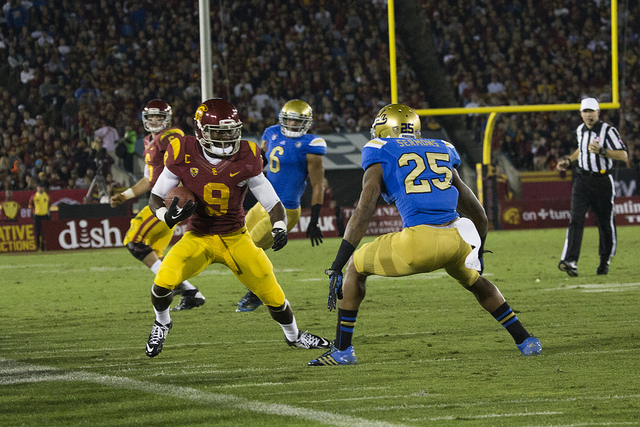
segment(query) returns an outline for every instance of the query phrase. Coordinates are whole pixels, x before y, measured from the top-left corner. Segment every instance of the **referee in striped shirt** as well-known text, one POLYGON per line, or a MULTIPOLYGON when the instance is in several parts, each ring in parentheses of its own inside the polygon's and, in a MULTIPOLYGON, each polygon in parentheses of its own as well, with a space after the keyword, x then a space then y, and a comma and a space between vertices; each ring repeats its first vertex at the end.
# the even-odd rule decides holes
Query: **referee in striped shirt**
POLYGON ((571 201, 571 217, 561 258, 558 268, 572 277, 577 276, 577 264, 580 253, 586 213, 590 207, 595 216, 599 231, 599 248, 600 262, 595 274, 602 275, 608 273, 610 259, 616 252, 616 233, 613 208, 615 191, 613 178, 610 173, 614 165, 614 160, 626 162, 628 157, 625 145, 621 139, 619 133, 613 126, 599 120, 599 104, 595 98, 586 98, 581 101, 580 113, 584 123, 579 126, 576 131, 578 147, 572 154, 560 160, 556 169, 563 171, 570 167, 576 160, 578 165, 574 168, 571 201))

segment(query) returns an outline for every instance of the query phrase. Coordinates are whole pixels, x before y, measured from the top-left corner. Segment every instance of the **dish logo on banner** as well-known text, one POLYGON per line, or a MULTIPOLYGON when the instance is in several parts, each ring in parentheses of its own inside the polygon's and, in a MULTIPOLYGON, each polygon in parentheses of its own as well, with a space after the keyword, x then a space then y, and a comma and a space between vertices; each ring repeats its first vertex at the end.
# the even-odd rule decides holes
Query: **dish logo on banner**
POLYGON ((73 221, 66 222, 67 228, 61 231, 58 237, 58 242, 61 248, 66 250, 84 248, 107 248, 111 247, 122 246, 122 235, 121 230, 117 227, 112 227, 108 219, 99 221, 99 225, 91 226, 87 220, 73 221))

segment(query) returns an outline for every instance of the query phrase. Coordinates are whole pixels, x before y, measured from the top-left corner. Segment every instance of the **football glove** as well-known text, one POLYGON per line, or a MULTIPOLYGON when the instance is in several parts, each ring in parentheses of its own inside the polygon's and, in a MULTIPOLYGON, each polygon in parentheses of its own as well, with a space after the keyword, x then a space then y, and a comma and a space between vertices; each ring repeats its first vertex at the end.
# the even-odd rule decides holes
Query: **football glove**
POLYGON ((484 245, 486 240, 486 236, 481 238, 481 244, 478 252, 478 256, 480 263, 481 266, 480 273, 482 276, 484 269, 484 264, 483 255, 485 252, 488 253, 493 253, 492 251, 484 249, 484 245))
POLYGON ((272 250, 277 251, 281 249, 287 244, 288 240, 287 233, 285 229, 279 228, 273 228, 271 232, 273 237, 273 241, 272 250))
POLYGON ((318 225, 318 221, 320 213, 322 206, 321 204, 314 204, 311 209, 311 213, 310 220, 306 233, 307 237, 311 240, 312 247, 318 245, 323 242, 323 235, 321 230, 318 225))
POLYGON ((323 235, 321 230, 317 223, 309 223, 309 225, 306 232, 307 237, 309 237, 311 241, 312 247, 318 245, 323 242, 323 235))
POLYGON ((329 292, 328 297, 327 308, 331 311, 336 308, 337 299, 343 299, 343 292, 342 288, 343 284, 343 275, 341 270, 326 269, 325 274, 329 276, 330 280, 329 285, 329 292))
POLYGON ((165 222, 169 228, 173 228, 176 224, 182 221, 192 215, 195 211, 197 207, 197 203, 189 199, 182 208, 178 207, 179 197, 174 197, 171 204, 168 209, 164 216, 165 222))

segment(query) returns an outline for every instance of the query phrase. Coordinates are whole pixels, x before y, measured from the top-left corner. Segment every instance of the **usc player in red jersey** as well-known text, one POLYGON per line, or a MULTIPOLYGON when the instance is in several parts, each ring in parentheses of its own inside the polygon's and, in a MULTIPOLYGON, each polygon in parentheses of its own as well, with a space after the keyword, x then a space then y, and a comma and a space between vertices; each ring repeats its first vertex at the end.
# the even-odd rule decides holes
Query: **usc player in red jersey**
MULTIPOLYGON (((140 196, 150 191, 164 168, 164 154, 171 140, 179 136, 185 136, 181 129, 171 127, 172 115, 171 105, 164 101, 157 98, 148 102, 142 113, 143 126, 149 133, 144 139, 144 158, 145 164, 144 177, 131 187, 124 191, 111 197, 110 203, 113 208, 132 198, 140 196)), ((123 243, 134 257, 143 263, 155 274, 159 269, 163 255, 173 236, 173 229, 168 227, 164 222, 157 219, 147 205, 131 221, 130 226, 123 243)), ((198 289, 185 280, 173 290, 174 295, 182 295, 180 302, 172 309, 176 311, 189 309, 203 305, 206 300, 198 289)))
POLYGON ((151 292, 151 298, 156 318, 146 346, 146 354, 153 358, 160 353, 167 335, 172 326, 169 310, 175 287, 183 281, 198 274, 213 262, 226 265, 242 283, 259 297, 268 308, 270 315, 283 329, 286 342, 291 346, 303 348, 328 348, 331 344, 324 338, 299 330, 292 309, 275 277, 272 264, 263 250, 255 245, 245 226, 243 203, 247 190, 251 190, 258 201, 269 212, 272 224, 273 250, 283 249, 287 242, 285 209, 272 186, 262 172, 263 167, 260 149, 255 143, 241 139, 242 124, 235 106, 223 99, 216 98, 205 101, 198 108, 194 116, 195 136, 178 136, 171 140, 165 154, 165 167, 152 190, 149 206, 158 219, 173 227, 177 222, 188 219, 187 233, 169 251, 157 272, 151 292), (190 200, 180 209, 177 196, 169 207, 165 207, 164 198, 170 189, 181 184, 192 191, 196 200, 190 200))

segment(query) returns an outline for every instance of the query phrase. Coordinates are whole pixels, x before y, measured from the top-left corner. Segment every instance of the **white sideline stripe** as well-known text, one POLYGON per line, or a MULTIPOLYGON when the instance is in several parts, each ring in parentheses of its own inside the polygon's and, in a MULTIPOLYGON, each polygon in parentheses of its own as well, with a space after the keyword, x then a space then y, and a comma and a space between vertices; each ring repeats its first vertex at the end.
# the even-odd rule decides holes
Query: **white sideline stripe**
POLYGON ((11 265, 0 265, 0 270, 9 269, 29 269, 33 268, 50 267, 52 268, 56 266, 54 266, 50 264, 15 264, 11 265))
POLYGON ((565 288, 596 288, 619 287, 629 287, 640 286, 640 282, 635 282, 637 283, 628 283, 624 284, 620 283, 595 284, 590 284, 574 285, 568 286, 565 288))
POLYGON ((587 401, 600 401, 617 400, 636 399, 640 398, 640 394, 635 394, 631 395, 595 396, 587 396, 569 397, 561 399, 555 398, 515 399, 517 400, 487 401, 479 401, 464 403, 417 404, 399 405, 360 408, 354 408, 349 411, 353 413, 360 412, 385 411, 417 409, 468 408, 477 406, 496 405, 505 406, 513 404, 525 404, 548 403, 587 401))
POLYGON ((521 417, 525 416, 538 415, 554 415, 563 414, 563 412, 551 411, 547 411, 545 412, 531 412, 499 414, 488 414, 468 416, 461 415, 453 416, 446 416, 427 418, 418 418, 404 419, 407 421, 423 421, 421 420, 438 421, 456 420, 467 419, 484 419, 489 418, 512 417, 521 417))
POLYGON ((546 291, 578 290, 585 293, 602 292, 622 292, 630 290, 634 290, 633 288, 640 287, 639 281, 634 283, 616 283, 594 284, 569 285, 567 286, 561 285, 555 288, 550 288, 544 290, 546 291))
POLYGON ((637 427, 637 422, 585 422, 587 423, 564 424, 555 424, 554 427, 571 427, 592 426, 607 426, 630 425, 636 425, 637 427))
POLYGON ((240 410, 280 416, 285 416, 308 420, 313 422, 341 426, 399 426, 399 424, 394 424, 345 415, 297 407, 284 404, 272 404, 255 401, 227 394, 213 393, 204 392, 193 388, 135 380, 130 378, 96 374, 82 371, 65 372, 59 369, 23 363, 8 359, 0 358, 0 385, 6 385, 39 382, 64 381, 79 381, 93 383, 113 387, 144 392, 203 403, 221 405, 240 410), (15 378, 6 378, 6 373, 14 374, 15 378))
MULTIPOLYGON (((65 265, 67 268, 61 268, 60 264, 59 266, 48 264, 17 264, 13 265, 0 265, 0 270, 19 270, 38 269, 37 273, 54 272, 58 274, 67 274, 77 272, 82 272, 86 273, 87 271, 100 272, 104 272, 128 270, 144 270, 147 268, 140 264, 129 266, 118 266, 114 267, 108 266, 94 266, 81 269, 77 269, 69 268, 73 265, 65 265)), ((207 269, 200 274, 206 273, 209 274, 233 274, 227 269, 216 270, 214 269, 207 269)), ((274 268, 274 272, 279 273, 294 273, 304 271, 300 269, 290 269, 274 268)))

